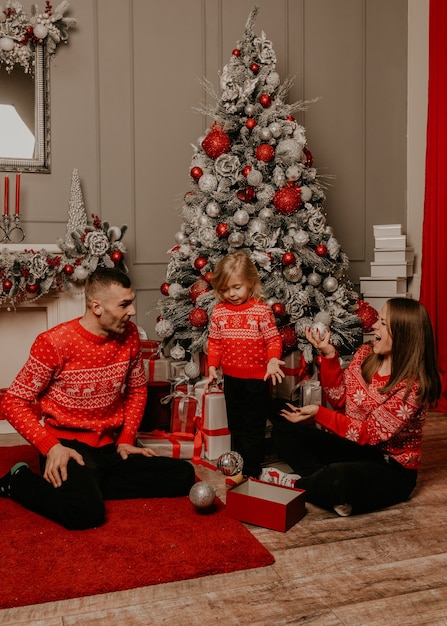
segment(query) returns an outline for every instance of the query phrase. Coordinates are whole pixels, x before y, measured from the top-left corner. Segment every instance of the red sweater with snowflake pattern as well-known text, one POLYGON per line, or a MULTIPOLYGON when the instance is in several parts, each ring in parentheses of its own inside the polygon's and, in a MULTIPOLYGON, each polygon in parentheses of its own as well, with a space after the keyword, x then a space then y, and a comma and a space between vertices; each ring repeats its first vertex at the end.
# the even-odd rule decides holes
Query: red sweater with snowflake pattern
POLYGON ((421 462, 421 452, 422 430, 428 406, 420 404, 416 399, 418 387, 416 382, 412 387, 409 394, 405 399, 406 385, 404 381, 387 394, 381 394, 380 390, 386 383, 389 377, 374 376, 370 384, 366 383, 361 374, 361 364, 372 350, 371 346, 365 344, 359 348, 347 369, 342 370, 337 356, 322 359, 320 372, 321 382, 325 396, 334 410, 320 406, 314 420, 334 433, 363 445, 377 446, 384 454, 388 455, 405 467, 411 469, 419 469, 421 462))
POLYGON ((89 445, 97 447, 112 443, 124 443, 133 444, 144 411, 147 389, 145 374, 141 356, 140 343, 137 327, 129 321, 124 335, 101 336, 88 332, 77 319, 59 325, 39 335, 33 344, 29 358, 5 395, 2 405, 2 411, 14 428, 44 455, 61 439, 76 439, 89 445), (43 426, 36 417, 32 405, 37 399, 40 403, 44 420, 43 426))
POLYGON ((265 375, 268 361, 272 358, 280 358, 282 351, 282 341, 271 310, 264 302, 251 298, 245 303, 237 306, 226 302, 222 302, 215 305, 211 316, 208 341, 208 366, 221 367, 224 374, 238 378, 263 379, 265 375))

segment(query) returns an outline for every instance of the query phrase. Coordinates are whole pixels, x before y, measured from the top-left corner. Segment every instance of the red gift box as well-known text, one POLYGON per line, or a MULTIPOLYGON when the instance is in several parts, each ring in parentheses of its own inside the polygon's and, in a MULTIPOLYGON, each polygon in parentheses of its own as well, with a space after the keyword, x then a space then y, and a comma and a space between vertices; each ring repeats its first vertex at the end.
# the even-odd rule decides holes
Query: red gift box
POLYGON ((192 385, 190 393, 183 391, 177 387, 173 398, 171 412, 171 419, 170 428, 171 432, 195 433, 196 427, 196 416, 197 400, 192 391, 192 385))
POLYGON ((229 490, 226 496, 226 514, 243 522, 279 531, 285 532, 299 521, 305 514, 305 490, 270 484, 250 478, 244 482, 229 490))
POLYGON ((161 401, 169 394, 172 384, 168 381, 152 381, 147 383, 147 388, 148 392, 144 414, 140 427, 140 431, 148 431, 159 430, 170 431, 171 411, 170 405, 161 401))

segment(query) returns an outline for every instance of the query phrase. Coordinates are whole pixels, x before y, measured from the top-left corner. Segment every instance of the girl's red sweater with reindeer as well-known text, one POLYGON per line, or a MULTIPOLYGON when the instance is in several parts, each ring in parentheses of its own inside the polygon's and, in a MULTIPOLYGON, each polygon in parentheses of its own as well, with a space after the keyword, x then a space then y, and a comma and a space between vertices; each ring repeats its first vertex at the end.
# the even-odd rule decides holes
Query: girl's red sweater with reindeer
POLYGON ((221 367, 223 374, 238 378, 251 379, 263 379, 265 375, 268 361, 272 358, 280 358, 282 351, 282 341, 270 307, 264 302, 252 298, 242 305, 233 305, 227 302, 222 302, 215 305, 211 316, 208 341, 208 366, 221 367))

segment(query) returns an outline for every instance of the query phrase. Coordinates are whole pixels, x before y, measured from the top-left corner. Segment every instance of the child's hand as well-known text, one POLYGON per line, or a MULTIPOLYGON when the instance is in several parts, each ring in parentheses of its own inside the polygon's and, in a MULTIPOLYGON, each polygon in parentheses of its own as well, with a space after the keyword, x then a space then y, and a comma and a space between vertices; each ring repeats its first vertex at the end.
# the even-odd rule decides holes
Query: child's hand
POLYGON ((280 366, 286 362, 280 360, 276 358, 269 359, 267 366, 267 370, 263 380, 266 380, 271 377, 273 385, 276 385, 277 383, 281 383, 286 374, 281 370, 280 366))
POLYGON ((212 386, 217 385, 217 379, 218 381, 217 374, 217 370, 215 367, 211 366, 209 368, 209 376, 204 388, 205 393, 207 393, 212 386))

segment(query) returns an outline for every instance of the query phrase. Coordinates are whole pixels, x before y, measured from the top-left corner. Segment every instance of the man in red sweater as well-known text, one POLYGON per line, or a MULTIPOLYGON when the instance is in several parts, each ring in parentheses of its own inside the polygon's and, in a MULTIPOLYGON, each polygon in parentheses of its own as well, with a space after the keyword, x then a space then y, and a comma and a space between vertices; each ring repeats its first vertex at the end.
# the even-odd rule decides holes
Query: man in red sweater
POLYGON ((129 319, 136 313, 134 305, 135 294, 127 275, 114 268, 99 268, 87 279, 85 288, 86 308, 83 317, 59 325, 39 335, 32 346, 29 358, 4 397, 2 411, 16 430, 40 451, 42 475, 33 473, 25 463, 17 463, 0 481, 0 496, 12 498, 27 508, 52 519, 70 529, 83 529, 98 526, 105 521, 104 500, 146 497, 185 496, 195 481, 194 469, 188 462, 159 456, 149 448, 137 448, 134 444, 145 406, 147 389, 137 326, 129 319), (37 420, 33 404, 37 401, 41 404, 43 423, 37 420))

